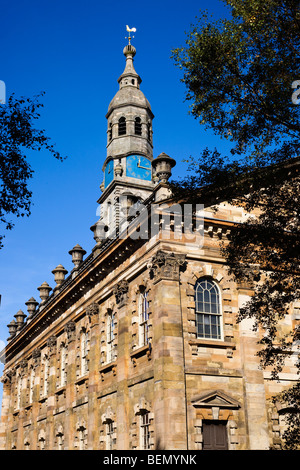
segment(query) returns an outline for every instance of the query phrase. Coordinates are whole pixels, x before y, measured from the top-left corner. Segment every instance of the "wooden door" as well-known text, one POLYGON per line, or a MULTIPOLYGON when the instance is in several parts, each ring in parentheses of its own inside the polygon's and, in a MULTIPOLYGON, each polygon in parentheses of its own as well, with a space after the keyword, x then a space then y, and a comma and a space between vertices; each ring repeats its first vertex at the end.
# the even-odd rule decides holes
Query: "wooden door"
POLYGON ((203 421, 203 450, 228 450, 227 434, 226 421, 211 420, 203 421))

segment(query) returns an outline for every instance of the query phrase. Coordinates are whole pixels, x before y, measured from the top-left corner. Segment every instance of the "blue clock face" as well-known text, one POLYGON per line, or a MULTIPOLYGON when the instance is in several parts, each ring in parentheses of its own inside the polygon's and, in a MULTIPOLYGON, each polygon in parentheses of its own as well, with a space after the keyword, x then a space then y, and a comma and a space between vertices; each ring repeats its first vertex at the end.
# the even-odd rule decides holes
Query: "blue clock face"
POLYGON ((151 161, 144 156, 136 155, 131 155, 126 158, 126 176, 140 179, 148 181, 151 181, 152 177, 151 166, 151 161))
POLYGON ((114 165, 113 160, 110 160, 107 164, 105 168, 104 175, 104 184, 105 188, 110 184, 113 179, 114 173, 114 165))

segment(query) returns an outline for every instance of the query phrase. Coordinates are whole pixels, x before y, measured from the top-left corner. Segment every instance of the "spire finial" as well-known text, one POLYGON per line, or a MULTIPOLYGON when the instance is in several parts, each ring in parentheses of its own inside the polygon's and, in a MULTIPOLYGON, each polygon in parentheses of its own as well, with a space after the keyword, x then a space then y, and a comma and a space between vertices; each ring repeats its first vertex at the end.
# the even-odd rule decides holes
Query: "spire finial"
MULTIPOLYGON (((136 28, 129 28, 128 24, 127 26, 126 24, 126 29, 129 34, 128 37, 125 38, 128 39, 129 46, 131 43, 131 32, 136 32, 136 28)), ((133 35, 132 37, 134 37, 133 35)))

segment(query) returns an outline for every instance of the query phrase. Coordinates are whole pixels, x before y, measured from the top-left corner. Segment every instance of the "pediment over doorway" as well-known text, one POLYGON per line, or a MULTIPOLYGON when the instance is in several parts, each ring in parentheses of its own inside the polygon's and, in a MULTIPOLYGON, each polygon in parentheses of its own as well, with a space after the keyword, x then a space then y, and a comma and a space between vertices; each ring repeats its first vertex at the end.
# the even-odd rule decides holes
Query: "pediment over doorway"
POLYGON ((197 408, 212 407, 235 409, 240 408, 239 402, 223 392, 218 390, 215 390, 198 396, 192 399, 192 405, 197 408))

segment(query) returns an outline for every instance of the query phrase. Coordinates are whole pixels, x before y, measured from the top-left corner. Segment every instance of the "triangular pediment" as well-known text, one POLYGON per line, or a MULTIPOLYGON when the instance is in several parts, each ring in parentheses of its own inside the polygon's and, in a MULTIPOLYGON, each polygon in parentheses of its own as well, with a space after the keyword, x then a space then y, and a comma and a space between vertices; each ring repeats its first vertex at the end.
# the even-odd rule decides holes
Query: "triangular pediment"
POLYGON ((240 406, 239 402, 221 391, 217 390, 214 391, 205 393, 205 394, 195 397, 192 401, 193 407, 208 407, 231 408, 239 408, 240 406))

